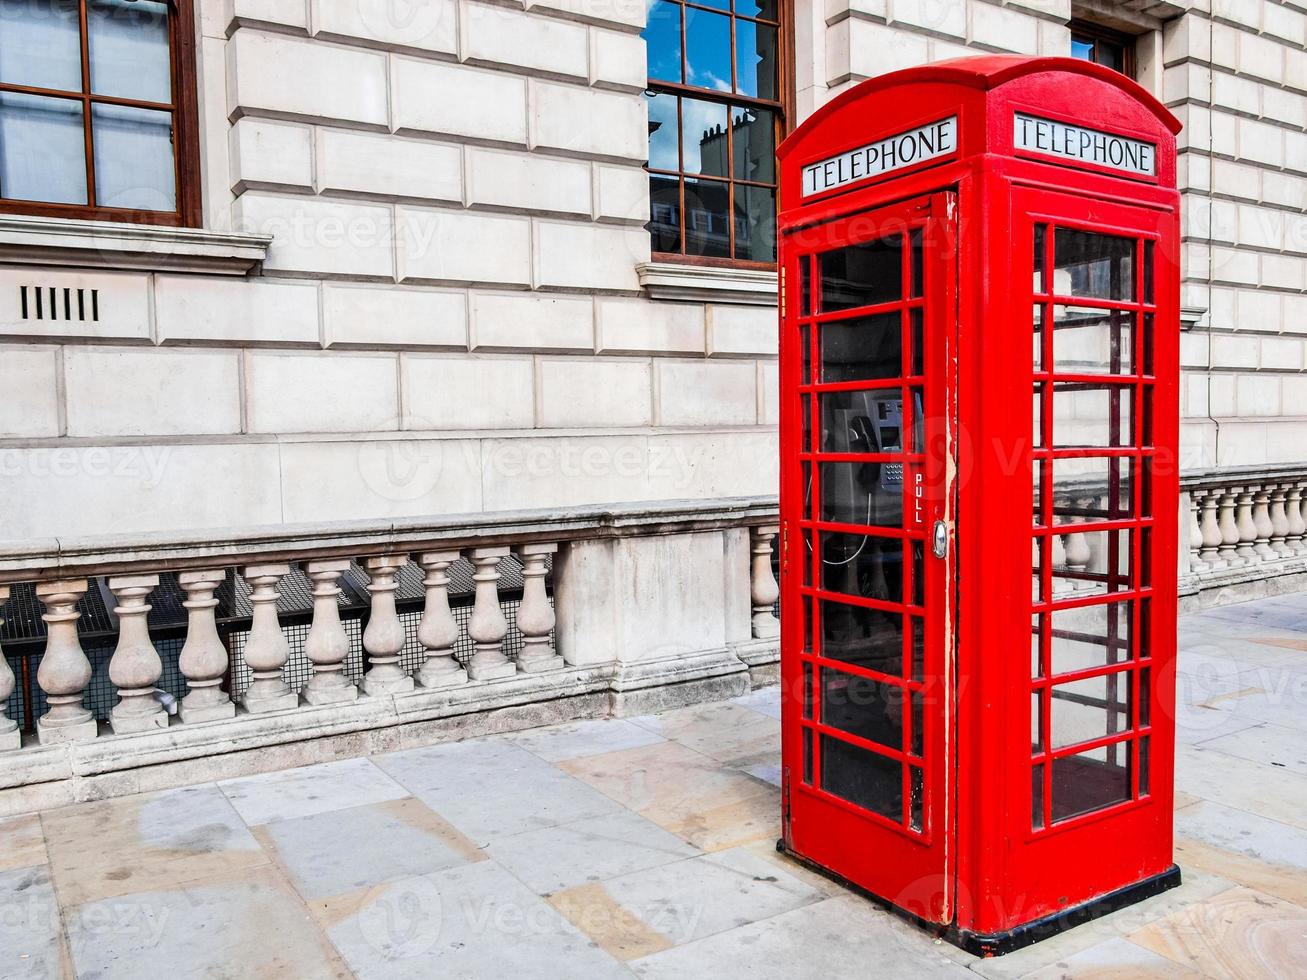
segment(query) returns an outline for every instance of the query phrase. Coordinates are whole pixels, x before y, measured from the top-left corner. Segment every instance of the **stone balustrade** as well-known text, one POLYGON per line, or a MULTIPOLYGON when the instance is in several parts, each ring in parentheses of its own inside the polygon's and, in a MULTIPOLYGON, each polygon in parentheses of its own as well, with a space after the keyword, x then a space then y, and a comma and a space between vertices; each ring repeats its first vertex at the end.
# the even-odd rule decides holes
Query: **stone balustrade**
POLYGON ((1182 601, 1196 596, 1202 605, 1248 598, 1303 588, 1307 576, 1307 466, 1249 472, 1231 471, 1185 475, 1182 479, 1180 534, 1180 590, 1182 601))
MULTIPOLYGON (((310 756, 334 753, 343 734, 394 729, 466 731, 511 708, 535 707, 502 723, 509 726, 742 693, 774 676, 778 652, 772 548, 778 531, 774 502, 750 498, 649 508, 579 510, 563 518, 520 513, 400 525, 281 528, 186 540, 114 539, 48 548, 38 542, 0 551, 0 624, 12 590, 26 589, 29 605, 39 602, 45 640, 24 691, 7 657, 0 657, 0 756, 0 813, 24 808, 7 797, 46 780, 65 786, 81 775, 198 758, 168 781, 183 782, 210 756, 240 753, 239 770, 251 769, 249 748, 324 741, 310 756), (94 674, 78 628, 87 595, 107 598, 118 632, 106 669, 116 703, 95 713, 88 687, 94 674), (162 657, 148 617, 165 581, 185 642, 162 657), (308 628, 292 659, 282 592, 296 582, 308 628), (341 617, 342 582, 347 575, 359 580, 364 625, 350 636, 341 617), (233 645, 229 624, 220 632, 219 595, 245 597, 244 643, 233 645), (420 608, 401 616, 395 600, 401 574, 419 585, 420 608), (450 572, 470 562, 472 586, 451 606, 450 572), (509 605, 501 594, 501 571, 509 561, 520 588, 509 605), (181 694, 174 700, 159 690, 166 663, 181 694), (31 730, 14 706, 21 696, 31 730)), ((275 751, 251 768, 276 768, 275 751)), ((62 798, 75 799, 92 791, 68 787, 62 798)))

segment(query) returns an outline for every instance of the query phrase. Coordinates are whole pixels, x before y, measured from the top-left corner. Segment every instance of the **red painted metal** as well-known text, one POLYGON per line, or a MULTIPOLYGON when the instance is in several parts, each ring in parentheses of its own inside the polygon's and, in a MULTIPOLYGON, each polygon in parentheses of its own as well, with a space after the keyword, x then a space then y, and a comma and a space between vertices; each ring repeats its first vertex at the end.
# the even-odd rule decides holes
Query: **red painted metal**
POLYGON ((956 935, 1000 936, 1165 873, 1171 868, 1177 519, 1179 228, 1174 116, 1136 83, 1103 67, 1076 60, 986 56, 909 69, 864 82, 814 113, 780 148, 782 626, 784 841, 787 850, 956 935), (956 114, 957 148, 935 159, 804 197, 803 167, 956 114), (1139 175, 1015 148, 1014 112, 1153 144, 1156 173, 1139 175), (822 311, 821 254, 880 240, 890 252, 920 239, 921 275, 908 258, 880 270, 889 292, 865 308, 822 311), (901 327, 902 364, 892 376, 824 378, 821 343, 837 344, 842 323, 901 327), (1086 299, 1050 270, 1075 231, 1108 236, 1131 256, 1113 267, 1111 296, 1086 299), (1110 364, 1058 364, 1057 329, 1036 330, 1035 321, 1073 325, 1073 305, 1114 325, 1110 364), (835 408, 852 394, 868 405, 899 397, 901 448, 856 441, 835 408), (900 519, 874 528, 869 489, 866 520, 830 501, 877 478, 877 501, 889 500, 886 462, 903 465, 900 519), (1079 445, 1057 426, 1071 392, 1110 404, 1105 445, 1079 445), (1107 690, 1096 709, 1113 719, 1099 737, 1064 745, 1063 713, 1076 707, 1075 682, 1107 690), (1101 466, 1112 506, 1053 495, 1055 474, 1101 466), (1066 664, 1061 652, 1080 635, 1057 624, 1102 616, 1105 662, 1066 664), (1053 558, 1070 525, 1101 543, 1095 565, 1068 570, 1053 558), (871 665, 849 638, 871 611, 880 619, 861 633, 882 659, 871 665), (945 522, 947 556, 931 554, 934 522, 945 522), (923 664, 914 670, 912 642, 924 630, 923 664), (1077 810, 1116 793, 1121 802, 1077 810), (895 628, 903 654, 892 659, 895 628))

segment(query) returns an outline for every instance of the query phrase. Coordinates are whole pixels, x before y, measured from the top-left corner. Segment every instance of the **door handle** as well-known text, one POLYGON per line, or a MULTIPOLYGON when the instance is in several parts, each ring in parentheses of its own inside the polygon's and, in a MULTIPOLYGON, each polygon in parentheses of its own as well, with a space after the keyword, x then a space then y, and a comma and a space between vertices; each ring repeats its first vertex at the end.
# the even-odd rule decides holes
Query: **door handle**
POLYGON ((947 554, 948 531, 946 522, 942 520, 936 520, 933 525, 932 534, 932 550, 935 557, 939 559, 944 559, 947 554))

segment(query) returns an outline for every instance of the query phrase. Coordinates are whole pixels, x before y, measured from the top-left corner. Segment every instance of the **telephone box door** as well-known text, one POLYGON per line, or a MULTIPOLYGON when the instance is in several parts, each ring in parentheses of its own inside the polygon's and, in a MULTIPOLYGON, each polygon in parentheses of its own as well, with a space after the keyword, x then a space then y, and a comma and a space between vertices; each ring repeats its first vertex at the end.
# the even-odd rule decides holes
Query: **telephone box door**
POLYGON ((791 851, 929 921, 949 922, 952 914, 953 750, 952 502, 954 391, 951 365, 956 321, 955 196, 940 193, 795 229, 782 242, 784 276, 782 455, 784 690, 785 843, 791 851))

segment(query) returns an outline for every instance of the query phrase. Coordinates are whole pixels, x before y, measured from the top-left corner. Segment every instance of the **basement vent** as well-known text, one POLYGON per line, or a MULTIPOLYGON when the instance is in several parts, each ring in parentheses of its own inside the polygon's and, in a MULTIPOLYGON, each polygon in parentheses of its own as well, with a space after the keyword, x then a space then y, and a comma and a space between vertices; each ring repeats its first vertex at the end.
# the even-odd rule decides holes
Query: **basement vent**
POLYGON ((98 289, 45 287, 24 285, 19 288, 22 320, 95 322, 99 321, 98 289))

